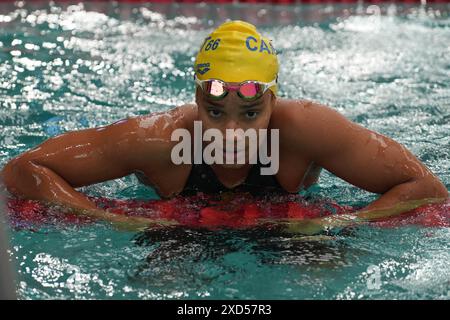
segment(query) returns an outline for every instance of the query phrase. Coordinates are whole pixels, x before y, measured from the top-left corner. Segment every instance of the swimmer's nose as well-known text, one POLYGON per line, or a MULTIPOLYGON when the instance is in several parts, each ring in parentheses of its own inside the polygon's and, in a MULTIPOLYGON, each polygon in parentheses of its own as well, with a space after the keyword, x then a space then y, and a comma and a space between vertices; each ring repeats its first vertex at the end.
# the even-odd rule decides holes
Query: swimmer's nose
POLYGON ((229 120, 226 125, 225 129, 230 129, 235 130, 239 128, 239 123, 237 121, 233 120, 229 120))
POLYGON ((243 130, 246 131, 242 128, 240 128, 238 122, 234 121, 230 121, 229 123, 228 121, 226 128, 227 129, 233 130, 231 136, 227 135, 227 134, 226 130, 223 134, 224 140, 223 142, 225 147, 228 139, 233 142, 235 146, 237 146, 239 142, 240 143, 244 142, 245 145, 245 137, 241 131, 243 130), (236 130, 238 129, 243 129, 241 130, 236 130))
POLYGON ((224 129, 223 136, 225 139, 226 140, 231 139, 229 140, 234 140, 234 142, 236 142, 242 139, 242 138, 237 130, 238 129, 240 129, 239 124, 238 122, 234 120, 231 120, 227 122, 225 127, 224 129), (227 129, 229 131, 231 130, 232 132, 232 136, 229 136, 231 133, 227 133, 227 129))

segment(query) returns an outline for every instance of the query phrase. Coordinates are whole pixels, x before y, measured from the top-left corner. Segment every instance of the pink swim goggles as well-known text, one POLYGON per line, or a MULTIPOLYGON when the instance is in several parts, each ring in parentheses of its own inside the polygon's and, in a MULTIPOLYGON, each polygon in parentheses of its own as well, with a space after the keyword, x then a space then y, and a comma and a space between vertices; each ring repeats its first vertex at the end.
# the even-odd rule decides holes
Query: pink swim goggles
POLYGON ((221 80, 217 79, 213 79, 199 80, 195 74, 194 79, 196 83, 200 86, 205 94, 210 98, 214 100, 218 100, 222 99, 227 95, 229 91, 236 91, 239 97, 246 101, 252 101, 257 99, 263 95, 270 87, 277 84, 278 75, 272 82, 267 83, 256 81, 251 80, 242 82, 237 85, 231 85, 221 80))

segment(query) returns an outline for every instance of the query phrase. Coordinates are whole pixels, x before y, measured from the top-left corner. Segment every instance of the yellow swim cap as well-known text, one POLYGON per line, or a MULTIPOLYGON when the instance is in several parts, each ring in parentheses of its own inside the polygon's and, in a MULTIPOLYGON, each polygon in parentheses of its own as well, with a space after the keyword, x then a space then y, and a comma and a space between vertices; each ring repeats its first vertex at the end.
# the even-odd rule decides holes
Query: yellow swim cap
MULTIPOLYGON (((267 83, 272 81, 277 77, 279 67, 276 52, 269 39, 261 36, 254 25, 238 20, 225 22, 212 32, 204 41, 196 58, 194 67, 195 73, 200 80, 215 78, 227 82, 242 82, 248 80, 254 80, 267 83)), ((276 95, 277 93, 277 84, 269 88, 276 95)))

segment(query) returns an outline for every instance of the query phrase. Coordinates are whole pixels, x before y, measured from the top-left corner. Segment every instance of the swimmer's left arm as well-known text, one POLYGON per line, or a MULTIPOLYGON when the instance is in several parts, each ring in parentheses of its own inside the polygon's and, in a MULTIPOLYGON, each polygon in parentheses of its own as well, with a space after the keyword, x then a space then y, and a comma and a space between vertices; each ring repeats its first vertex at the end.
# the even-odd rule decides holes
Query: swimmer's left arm
POLYGON ((292 135, 299 152, 310 156, 314 162, 346 181, 365 190, 382 195, 360 211, 358 216, 365 219, 372 219, 399 214, 413 209, 426 203, 443 201, 448 198, 448 191, 440 180, 406 148, 392 139, 365 128, 349 120, 338 112, 328 107, 316 104, 311 103, 300 105, 301 111, 292 116, 297 132, 292 135))

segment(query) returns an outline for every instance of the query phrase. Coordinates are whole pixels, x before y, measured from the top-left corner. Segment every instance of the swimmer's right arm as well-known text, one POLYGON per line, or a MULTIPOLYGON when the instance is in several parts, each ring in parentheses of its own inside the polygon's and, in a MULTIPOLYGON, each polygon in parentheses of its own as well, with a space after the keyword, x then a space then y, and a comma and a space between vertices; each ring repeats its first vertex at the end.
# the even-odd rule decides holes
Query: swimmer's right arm
POLYGON ((114 161, 108 161, 107 157, 108 151, 105 142, 107 135, 100 129, 90 129, 65 133, 49 139, 35 148, 20 155, 11 160, 6 164, 1 173, 2 179, 8 191, 12 194, 22 198, 42 201, 52 204, 59 204, 79 210, 92 210, 98 208, 85 196, 74 188, 103 181, 119 174, 114 161))
POLYGON ((150 116, 122 120, 108 126, 65 133, 49 139, 35 148, 24 153, 9 161, 2 170, 0 175, 7 189, 12 194, 27 199, 38 200, 52 204, 59 204, 73 209, 75 213, 87 215, 97 219, 106 220, 120 224, 125 222, 123 218, 100 209, 85 195, 75 190, 75 188, 118 178, 128 175, 144 166, 150 167, 159 165, 163 156, 167 154, 167 144, 165 139, 161 139, 161 131, 150 116), (140 124, 145 117, 144 127, 140 124))

